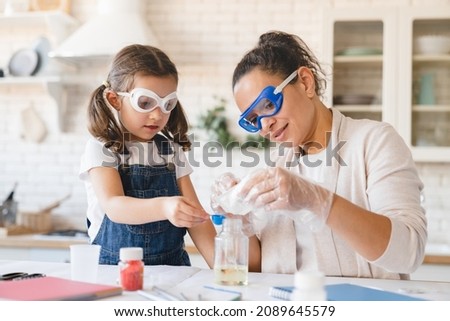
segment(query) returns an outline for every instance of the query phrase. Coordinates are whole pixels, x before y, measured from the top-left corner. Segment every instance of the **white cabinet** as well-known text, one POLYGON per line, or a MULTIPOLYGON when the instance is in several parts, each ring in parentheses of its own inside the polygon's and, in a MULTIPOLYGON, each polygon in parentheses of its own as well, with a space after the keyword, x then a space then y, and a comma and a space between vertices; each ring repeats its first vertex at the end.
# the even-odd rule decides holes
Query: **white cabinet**
POLYGON ((443 8, 416 8, 402 11, 399 26, 399 34, 405 37, 403 44, 399 46, 398 56, 399 64, 399 116, 406 121, 399 123, 399 130, 407 142, 412 148, 414 158, 419 161, 450 161, 450 49, 446 52, 430 53, 422 54, 417 47, 417 42, 423 35, 444 36, 450 41, 450 6, 443 8))
POLYGON ((352 9, 342 8, 329 11, 325 16, 325 27, 324 54, 326 65, 331 66, 331 76, 326 95, 326 103, 354 118, 367 118, 389 122, 393 125, 411 148, 415 161, 450 161, 450 84, 450 52, 437 55, 418 54, 414 47, 417 37, 428 34, 450 36, 450 6, 421 8, 399 7, 352 9), (424 104, 422 86, 434 96, 431 104, 424 104))
POLYGON ((396 121, 396 79, 393 75, 396 65, 396 16, 394 12, 381 9, 362 10, 348 9, 331 10, 325 19, 326 23, 325 33, 327 37, 324 41, 324 51, 327 64, 332 67, 331 73, 332 77, 328 85, 327 100, 327 105, 339 109, 344 113, 355 118, 367 118, 386 121, 394 125, 396 121))
MULTIPOLYGON (((37 39, 44 32, 52 46, 56 46, 69 34, 73 31, 78 24, 74 18, 61 11, 47 11, 43 12, 33 12, 15 13, 8 15, 0 15, 0 28, 5 31, 9 29, 12 34, 17 35, 25 33, 27 37, 34 37, 37 39), (30 31, 37 34, 30 35, 30 31)), ((34 76, 10 76, 6 73, 5 77, 0 78, 0 86, 8 86, 12 87, 27 86, 41 86, 54 100, 58 109, 60 124, 61 129, 62 119, 67 108, 64 96, 64 82, 62 76, 64 71, 51 61, 47 60, 45 66, 34 76)), ((13 43, 10 48, 16 47, 13 43)), ((15 41, 11 38, 9 42, 15 41)), ((10 55, 14 54, 11 51, 10 55)))

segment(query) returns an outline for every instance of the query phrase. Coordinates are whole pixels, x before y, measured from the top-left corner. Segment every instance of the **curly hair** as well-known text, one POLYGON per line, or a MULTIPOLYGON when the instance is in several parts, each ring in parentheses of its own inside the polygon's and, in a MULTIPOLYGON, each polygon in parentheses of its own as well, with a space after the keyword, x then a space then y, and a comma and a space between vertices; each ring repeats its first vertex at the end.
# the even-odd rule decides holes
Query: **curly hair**
POLYGON ((246 74, 255 68, 258 68, 269 73, 280 75, 283 79, 295 70, 303 66, 309 68, 314 75, 316 92, 317 96, 322 96, 325 90, 326 86, 325 74, 318 61, 315 56, 303 40, 298 36, 279 31, 271 31, 261 35, 257 45, 251 50, 245 54, 234 70, 232 81, 232 88, 246 74))

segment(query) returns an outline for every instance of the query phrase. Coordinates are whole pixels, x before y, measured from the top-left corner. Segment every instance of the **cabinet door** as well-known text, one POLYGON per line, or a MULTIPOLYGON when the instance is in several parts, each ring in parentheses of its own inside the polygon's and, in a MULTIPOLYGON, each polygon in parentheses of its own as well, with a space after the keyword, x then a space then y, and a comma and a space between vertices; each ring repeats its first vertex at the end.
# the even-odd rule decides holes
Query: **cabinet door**
POLYGON ((395 91, 396 81, 395 61, 396 57, 396 36, 395 9, 391 8, 387 9, 378 8, 369 10, 364 9, 341 9, 333 10, 327 14, 325 19, 326 23, 325 34, 327 38, 324 42, 325 46, 324 51, 326 60, 331 67, 331 76, 328 84, 326 101, 327 105, 338 109, 348 116, 355 118, 366 118, 388 122, 395 125, 396 121, 396 95, 395 91))
POLYGON ((400 46, 398 55, 399 67, 399 117, 405 121, 398 125, 402 135, 411 147, 416 161, 450 161, 450 155, 450 21, 450 5, 442 8, 417 8, 405 10, 400 17, 399 38, 404 45, 400 46))

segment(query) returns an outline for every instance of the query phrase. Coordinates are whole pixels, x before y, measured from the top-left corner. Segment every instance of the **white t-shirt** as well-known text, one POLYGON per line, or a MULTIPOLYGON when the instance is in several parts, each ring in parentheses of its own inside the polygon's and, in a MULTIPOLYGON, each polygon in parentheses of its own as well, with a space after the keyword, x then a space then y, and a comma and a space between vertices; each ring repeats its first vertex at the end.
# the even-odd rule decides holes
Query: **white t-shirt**
POLYGON ((99 230, 105 214, 101 207, 95 194, 93 188, 89 174, 89 170, 96 167, 110 167, 118 169, 119 165, 126 162, 130 165, 138 164, 145 165, 162 165, 171 160, 175 165, 177 179, 186 175, 190 175, 193 171, 180 145, 173 143, 172 146, 175 152, 173 158, 169 155, 159 155, 158 149, 153 142, 146 143, 138 142, 126 142, 125 145, 130 154, 117 154, 106 148, 103 143, 94 138, 90 138, 86 144, 85 150, 81 158, 79 177, 85 184, 88 205, 87 212, 87 217, 91 224, 88 231, 91 242, 95 238, 99 230))

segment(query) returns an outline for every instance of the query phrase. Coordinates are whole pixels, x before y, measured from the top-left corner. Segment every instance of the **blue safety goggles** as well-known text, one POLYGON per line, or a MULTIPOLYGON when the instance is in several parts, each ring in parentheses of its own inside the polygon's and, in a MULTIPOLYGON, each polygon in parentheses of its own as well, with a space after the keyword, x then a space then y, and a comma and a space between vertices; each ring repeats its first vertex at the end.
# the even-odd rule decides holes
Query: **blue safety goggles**
POLYGON ((260 131, 262 127, 261 123, 261 119, 265 117, 271 117, 278 113, 281 109, 283 98, 282 90, 297 76, 297 70, 292 73, 277 87, 272 86, 268 86, 262 90, 258 97, 254 101, 240 116, 238 123, 244 130, 253 133, 260 131))

